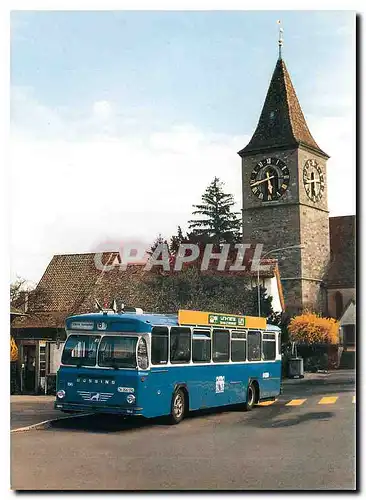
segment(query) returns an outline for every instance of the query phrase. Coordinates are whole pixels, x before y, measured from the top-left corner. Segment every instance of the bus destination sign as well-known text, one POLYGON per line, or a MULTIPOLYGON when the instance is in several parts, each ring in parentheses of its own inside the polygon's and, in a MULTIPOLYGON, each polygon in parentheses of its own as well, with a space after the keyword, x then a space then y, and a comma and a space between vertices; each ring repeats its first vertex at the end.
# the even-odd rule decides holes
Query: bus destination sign
POLYGON ((93 330, 94 328, 94 322, 80 321, 73 321, 71 324, 71 329, 86 330, 93 330))
POLYGON ((238 328, 255 328, 266 329, 266 318, 261 317, 247 316, 209 312, 184 310, 178 310, 178 323, 181 325, 196 325, 219 326, 238 328))
POLYGON ((232 315, 212 314, 208 314, 208 321, 210 325, 229 326, 240 327, 244 327, 245 325, 245 317, 236 316, 232 315))

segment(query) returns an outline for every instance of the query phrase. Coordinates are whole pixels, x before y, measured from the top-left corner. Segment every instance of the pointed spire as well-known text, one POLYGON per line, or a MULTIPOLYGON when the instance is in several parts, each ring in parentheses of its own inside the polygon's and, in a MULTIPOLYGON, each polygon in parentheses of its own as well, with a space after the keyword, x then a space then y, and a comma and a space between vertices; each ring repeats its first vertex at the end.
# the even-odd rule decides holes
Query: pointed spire
POLYGON ((269 87, 267 94, 257 127, 249 143, 238 154, 241 156, 246 156, 257 152, 263 152, 280 148, 287 148, 296 147, 300 145, 307 147, 327 158, 330 157, 321 150, 312 136, 307 125, 288 71, 284 62, 281 57, 282 36, 280 31, 279 44, 279 57, 269 87))
POLYGON ((283 28, 281 26, 281 22, 282 21, 278 20, 277 23, 279 26, 279 38, 278 42, 279 48, 279 60, 283 59, 282 58, 282 53, 283 38, 282 33, 283 35, 283 28))

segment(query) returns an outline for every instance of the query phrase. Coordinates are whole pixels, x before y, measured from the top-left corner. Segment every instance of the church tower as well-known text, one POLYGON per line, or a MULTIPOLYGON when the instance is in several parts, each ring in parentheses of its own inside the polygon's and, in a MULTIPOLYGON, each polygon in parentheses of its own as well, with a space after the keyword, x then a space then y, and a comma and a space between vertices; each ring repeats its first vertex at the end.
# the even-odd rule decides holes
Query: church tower
POLYGON ((329 218, 327 198, 327 186, 326 163, 329 156, 319 148, 311 134, 307 125, 287 69, 281 55, 282 37, 280 29, 279 48, 279 56, 272 77, 257 127, 249 143, 238 153, 242 159, 243 229, 243 243, 263 243, 263 254, 279 248, 297 245, 303 247, 276 252, 272 252, 267 256, 278 260, 286 307, 286 311, 293 314, 307 308, 321 312, 325 310, 326 297, 323 280, 329 261, 330 246, 329 239, 329 218))

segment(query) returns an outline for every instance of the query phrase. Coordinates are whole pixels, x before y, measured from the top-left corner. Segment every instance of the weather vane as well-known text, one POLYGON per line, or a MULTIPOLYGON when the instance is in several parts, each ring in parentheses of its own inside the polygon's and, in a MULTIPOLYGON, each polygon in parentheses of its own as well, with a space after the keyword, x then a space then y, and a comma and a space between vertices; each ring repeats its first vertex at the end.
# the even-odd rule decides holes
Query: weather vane
POLYGON ((283 58, 282 57, 281 51, 283 43, 283 35, 282 37, 283 32, 283 28, 281 26, 281 21, 279 20, 278 19, 277 23, 279 26, 279 37, 278 41, 279 47, 279 59, 283 58))

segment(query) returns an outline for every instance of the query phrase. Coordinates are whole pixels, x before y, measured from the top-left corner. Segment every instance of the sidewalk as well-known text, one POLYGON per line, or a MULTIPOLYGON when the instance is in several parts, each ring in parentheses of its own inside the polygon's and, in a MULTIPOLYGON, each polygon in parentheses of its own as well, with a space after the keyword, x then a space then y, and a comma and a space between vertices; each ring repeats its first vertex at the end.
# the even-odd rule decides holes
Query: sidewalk
POLYGON ((10 399, 11 413, 10 423, 11 425, 11 430, 29 426, 48 420, 65 416, 65 414, 53 408, 55 396, 47 396, 41 395, 37 396, 27 395, 11 395, 10 399))
POLYGON ((316 373, 304 372, 304 378, 284 378, 282 382, 284 386, 285 385, 291 385, 311 383, 337 383, 343 381, 343 380, 353 378, 356 382, 356 371, 353 369, 346 369, 342 370, 332 370, 324 373, 320 372, 316 373))
POLYGON ((11 403, 38 403, 40 402, 47 403, 51 401, 53 402, 55 399, 55 395, 11 395, 10 398, 11 403))

